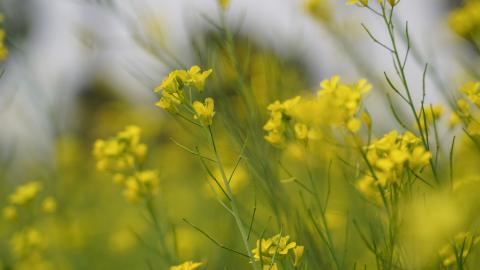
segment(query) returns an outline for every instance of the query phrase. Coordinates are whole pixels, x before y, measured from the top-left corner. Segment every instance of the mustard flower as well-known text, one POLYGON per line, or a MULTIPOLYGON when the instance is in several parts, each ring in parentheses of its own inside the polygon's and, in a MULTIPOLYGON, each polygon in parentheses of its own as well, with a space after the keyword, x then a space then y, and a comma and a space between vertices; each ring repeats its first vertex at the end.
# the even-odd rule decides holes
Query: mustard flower
POLYGON ((465 4, 461 7, 453 11, 450 15, 448 20, 450 26, 455 33, 465 38, 469 39, 477 37, 480 35, 480 1, 465 1, 465 4))
POLYGON ((368 6, 368 2, 370 1, 366 0, 348 0, 347 3, 349 5, 358 5, 356 4, 363 6, 368 6))
POLYGON ((10 243, 13 254, 18 257, 22 257, 27 255, 34 251, 43 249, 45 243, 42 235, 37 229, 33 228, 27 228, 17 233, 11 238, 10 243))
POLYGON ((200 67, 195 65, 190 68, 187 73, 188 74, 186 82, 187 85, 191 85, 195 87, 197 90, 202 91, 204 90, 205 81, 211 74, 213 72, 212 69, 207 70, 202 72, 200 67))
POLYGON ((185 95, 184 93, 185 87, 191 87, 201 92, 204 90, 205 82, 212 72, 211 69, 202 72, 200 67, 195 65, 188 70, 176 70, 171 72, 153 92, 161 92, 160 100, 155 105, 170 112, 176 112, 179 105, 185 103, 185 95))
POLYGON ((35 198, 39 192, 41 188, 41 184, 37 181, 33 181, 23 185, 19 186, 15 191, 9 198, 9 202, 14 205, 19 205, 19 206, 27 204, 35 198))
POLYGON ((3 215, 5 219, 9 220, 13 220, 17 219, 18 215, 17 209, 15 207, 11 206, 6 206, 3 210, 3 215))
POLYGON ((230 0, 218 0, 218 3, 220 7, 224 10, 226 10, 228 7, 230 3, 230 0))
POLYGON ((466 95, 470 101, 478 107, 480 107, 480 82, 468 82, 460 87, 459 91, 466 95))
POLYGON ((400 134, 395 130, 388 133, 381 138, 371 143, 366 149, 366 157, 375 174, 375 178, 371 175, 367 175, 363 177, 358 181, 356 186, 359 191, 367 197, 374 197, 375 193, 375 185, 379 185, 383 188, 393 184, 400 184, 405 170, 419 171, 428 164, 431 158, 431 153, 424 148, 420 139, 411 132, 407 132, 400 134))
MULTIPOLYGON (((285 133, 287 126, 292 119, 294 110, 299 103, 301 98, 298 96, 291 99, 289 99, 283 102, 278 101, 278 100, 270 104, 267 108, 270 112, 270 118, 264 126, 263 129, 269 133, 264 137, 264 138, 273 145, 278 147, 282 147, 285 140, 285 133)), ((305 137, 306 127, 304 126, 297 126, 297 136, 305 137)))
POLYGON ((213 116, 215 115, 214 106, 214 100, 211 98, 206 98, 204 103, 198 102, 200 101, 195 101, 192 105, 195 112, 194 119, 196 119, 200 121, 203 125, 208 126, 212 125, 213 116))
POLYGON ((141 129, 136 126, 127 126, 124 130, 120 131, 115 137, 105 140, 100 139, 95 142, 94 147, 93 154, 97 161, 97 169, 101 171, 110 171, 112 172, 132 169, 136 164, 141 163, 146 153, 147 149, 146 145, 140 142, 141 129))
POLYGON ((158 193, 157 192, 159 187, 159 183, 158 174, 156 171, 152 170, 143 170, 145 171, 141 171, 137 172, 135 176, 137 180, 142 186, 145 192, 152 194, 158 193))
POLYGON ((297 245, 293 250, 294 254, 294 265, 295 267, 300 266, 304 251, 304 246, 301 246, 297 245))
POLYGON ((306 0, 303 6, 305 11, 309 14, 314 18, 320 21, 329 21, 331 18, 331 12, 329 2, 326 0, 306 0))
POLYGON ((192 270, 200 268, 203 264, 204 263, 189 261, 188 261, 179 265, 173 266, 170 267, 170 270, 192 270))
POLYGON ((297 245, 295 242, 288 241, 290 240, 290 236, 282 236, 278 234, 267 239, 263 239, 257 240, 256 244, 256 248, 252 250, 253 255, 255 260, 258 261, 262 260, 264 264, 267 263, 271 263, 274 255, 279 258, 288 254, 291 249, 293 252, 297 245))
POLYGON ((136 203, 139 201, 140 197, 140 188, 138 183, 134 177, 129 177, 125 182, 123 194, 126 200, 131 203, 136 203))
POLYGON ((56 200, 52 197, 47 197, 42 201, 41 208, 43 212, 48 213, 53 213, 56 211, 57 205, 56 200))

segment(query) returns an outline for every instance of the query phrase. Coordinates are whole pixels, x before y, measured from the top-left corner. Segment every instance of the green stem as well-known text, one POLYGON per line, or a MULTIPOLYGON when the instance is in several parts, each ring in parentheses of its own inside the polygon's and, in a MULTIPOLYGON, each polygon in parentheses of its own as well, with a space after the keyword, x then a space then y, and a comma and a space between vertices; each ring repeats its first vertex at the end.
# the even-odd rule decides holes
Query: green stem
POLYGON ((241 219, 240 214, 237 203, 230 186, 230 183, 226 174, 218 152, 216 146, 214 137, 212 131, 211 126, 208 126, 208 131, 210 140, 215 156, 216 161, 221 174, 225 189, 230 199, 231 213, 233 216, 237 226, 242 238, 242 240, 245 246, 246 251, 251 261, 253 269, 257 270, 257 266, 254 262, 254 260, 250 246, 248 242, 248 236, 241 219))

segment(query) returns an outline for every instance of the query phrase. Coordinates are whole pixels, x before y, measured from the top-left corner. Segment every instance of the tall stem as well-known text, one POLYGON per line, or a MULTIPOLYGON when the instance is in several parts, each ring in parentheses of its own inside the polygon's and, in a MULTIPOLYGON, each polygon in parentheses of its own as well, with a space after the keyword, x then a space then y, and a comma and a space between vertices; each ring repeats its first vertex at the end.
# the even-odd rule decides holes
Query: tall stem
POLYGON ((213 134, 210 126, 207 127, 211 144, 214 152, 217 165, 220 171, 225 189, 230 199, 231 212, 233 216, 237 226, 242 238, 247 253, 250 258, 252 265, 253 269, 257 270, 257 266, 254 262, 253 256, 248 241, 248 236, 240 216, 237 203, 230 186, 230 183, 226 174, 224 168, 217 150, 213 134))

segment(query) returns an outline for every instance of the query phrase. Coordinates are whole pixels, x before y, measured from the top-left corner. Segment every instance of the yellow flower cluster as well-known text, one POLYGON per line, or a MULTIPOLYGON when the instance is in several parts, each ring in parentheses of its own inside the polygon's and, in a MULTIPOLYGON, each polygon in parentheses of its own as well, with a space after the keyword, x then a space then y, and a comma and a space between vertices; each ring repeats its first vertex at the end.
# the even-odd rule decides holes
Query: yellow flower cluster
MULTIPOLYGON (((344 125, 352 132, 356 132, 360 129, 361 121, 356 116, 360 108, 363 95, 369 92, 372 87, 367 81, 363 79, 358 81, 352 85, 342 83, 339 76, 335 76, 328 80, 321 82, 319 91, 318 92, 318 99, 321 103, 323 108, 322 109, 327 120, 332 124, 340 124, 344 125)), ((302 114, 307 115, 306 111, 302 114)))
POLYGON ((368 162, 372 169, 374 175, 369 174, 360 179, 357 184, 357 187, 360 192, 368 196, 374 195, 376 190, 375 186, 379 185, 382 189, 394 184, 402 184, 399 182, 403 179, 405 171, 417 171, 428 164, 431 158, 431 153, 424 148, 419 138, 410 132, 406 132, 402 135, 397 133, 397 131, 391 131, 380 139, 375 141, 368 146, 366 150, 366 155, 368 162))
POLYGON ((15 259, 15 262, 13 266, 13 269, 25 270, 30 269, 37 269, 46 270, 55 269, 52 264, 45 259, 42 253, 46 250, 47 244, 45 240, 43 235, 37 230, 33 228, 28 227, 15 234, 10 240, 11 252, 15 259))
POLYGON ((10 242, 12 249, 13 254, 17 257, 24 257, 33 251, 40 251, 44 247, 45 243, 44 239, 39 231, 33 228, 26 228, 20 232, 15 234, 12 238, 10 242))
POLYGON ((10 203, 14 205, 24 205, 33 200, 37 195, 41 189, 41 184, 37 181, 34 181, 27 183, 18 187, 14 193, 10 195, 9 200, 10 203))
POLYGON ((203 265, 203 264, 199 262, 188 261, 179 265, 173 266, 170 267, 170 270, 192 270, 197 269, 203 265))
POLYGON ((456 235, 451 243, 447 244, 439 250, 438 254, 442 259, 442 263, 445 267, 449 267, 457 262, 457 256, 460 257, 461 255, 461 259, 465 261, 465 260, 472 251, 473 247, 480 241, 480 237, 472 235, 470 232, 463 232, 456 235))
POLYGON ((141 129, 136 126, 127 126, 124 130, 119 132, 115 137, 105 140, 98 139, 95 143, 93 153, 97 161, 97 169, 101 171, 109 171, 114 172, 134 169, 134 166, 141 163, 146 155, 147 149, 146 145, 140 142, 141 129))
MULTIPOLYGON (((10 220, 16 220, 18 217, 18 210, 22 207, 26 207, 30 205, 38 196, 41 190, 41 183, 37 181, 33 181, 17 187, 13 194, 10 195, 8 199, 9 204, 3 209, 3 215, 5 219, 10 220)), ((42 201, 41 206, 41 210, 45 213, 50 213, 55 212, 56 208, 56 200, 52 197, 47 197, 42 201)))
POLYGON ((191 101, 191 93, 189 94, 189 98, 186 98, 185 91, 185 87, 194 88, 201 92, 203 91, 206 80, 212 72, 212 69, 202 72, 199 66, 194 66, 187 70, 176 70, 171 72, 164 80, 159 87, 155 88, 155 92, 161 92, 160 100, 155 105, 169 112, 182 116, 180 109, 180 105, 184 105, 188 113, 192 113, 194 119, 199 121, 204 126, 209 126, 212 124, 213 116, 215 115, 214 106, 214 100, 211 98, 206 98, 204 102, 196 101, 191 101))
POLYGON ((472 109, 473 106, 480 109, 480 82, 467 82, 458 89, 465 97, 457 100, 457 110, 452 115, 450 119, 450 125, 453 126, 463 121, 465 123, 466 131, 469 135, 480 135, 480 124, 477 118, 477 114, 472 109))
POLYGON ((185 102, 185 93, 184 91, 186 87, 194 88, 201 92, 204 89, 205 81, 212 72, 212 69, 202 72, 199 66, 194 66, 187 70, 176 70, 170 73, 163 81, 154 91, 157 92, 161 92, 160 100, 156 103, 156 107, 157 106, 171 112, 176 112, 179 105, 185 102))
POLYGON ((273 265, 272 269, 277 269, 276 262, 272 260, 280 260, 288 256, 290 249, 294 258, 294 266, 300 265, 304 250, 304 247, 298 245, 294 242, 290 242, 290 236, 281 236, 281 234, 278 234, 266 239, 261 239, 256 241, 256 248, 252 250, 255 261, 260 261, 264 265, 273 265))
POLYGON ((290 133, 298 140, 314 139, 320 137, 322 128, 340 126, 346 127, 352 133, 358 132, 361 127, 361 121, 358 116, 361 106, 363 96, 370 91, 371 85, 365 80, 360 80, 353 85, 342 83, 339 76, 335 76, 328 80, 325 80, 320 83, 320 87, 315 98, 302 98, 298 96, 283 102, 276 101, 267 107, 270 112, 270 118, 263 127, 268 133, 264 138, 275 146, 282 147, 290 133))
POLYGON ((97 161, 97 169, 101 171, 107 171, 113 174, 113 181, 124 188, 123 194, 128 201, 133 203, 137 202, 141 198, 158 193, 159 181, 157 172, 152 170, 139 170, 144 160, 147 150, 147 146, 140 141, 141 129, 136 126, 127 126, 124 130, 119 132, 115 137, 105 140, 98 139, 95 143, 93 153, 97 161))
MULTIPOLYGON (((467 96, 468 99, 479 108, 480 108, 480 82, 468 82, 460 87, 459 91, 467 96)), ((460 109, 462 106, 459 105, 460 109)), ((480 13, 480 8, 479 11, 480 13)))
POLYGON ((263 129, 269 133, 264 137, 267 141, 276 146, 283 146, 285 139, 285 133, 287 129, 288 125, 290 121, 293 117, 293 111, 294 107, 298 104, 301 99, 298 95, 297 97, 287 100, 283 102, 278 101, 278 100, 268 106, 267 108, 270 112, 270 118, 264 126, 263 129))
POLYGON ((477 37, 480 35, 480 1, 474 0, 467 1, 463 6, 455 10, 450 14, 449 19, 449 24, 453 31, 457 34, 465 38, 469 39, 477 37))
POLYGON ((8 205, 3 210, 4 218, 11 221, 18 221, 14 223, 15 228, 15 232, 10 238, 9 244, 11 253, 15 259, 14 265, 14 269, 51 269, 49 263, 45 261, 42 255, 42 251, 46 248, 46 243, 41 232, 31 225, 32 221, 37 220, 38 217, 37 212, 52 213, 56 211, 56 200, 50 196, 45 198, 37 204, 42 187, 41 183, 37 181, 32 181, 17 187, 13 193, 8 198, 8 205))

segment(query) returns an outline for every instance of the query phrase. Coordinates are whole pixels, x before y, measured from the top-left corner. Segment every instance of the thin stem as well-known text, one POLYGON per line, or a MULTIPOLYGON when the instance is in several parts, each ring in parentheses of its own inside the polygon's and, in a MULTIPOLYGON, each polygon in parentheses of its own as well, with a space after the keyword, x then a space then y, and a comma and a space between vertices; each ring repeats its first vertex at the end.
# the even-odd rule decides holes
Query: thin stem
POLYGON ((216 145, 211 126, 208 126, 207 130, 208 130, 210 140, 215 156, 216 162, 221 174, 226 191, 230 199, 230 203, 232 214, 234 218, 240 233, 248 255, 252 263, 251 264, 253 269, 257 270, 257 266, 254 262, 254 259, 248 241, 248 235, 245 229, 242 221, 240 217, 240 214, 236 200, 231 189, 229 180, 226 174, 218 152, 216 146, 216 145))

